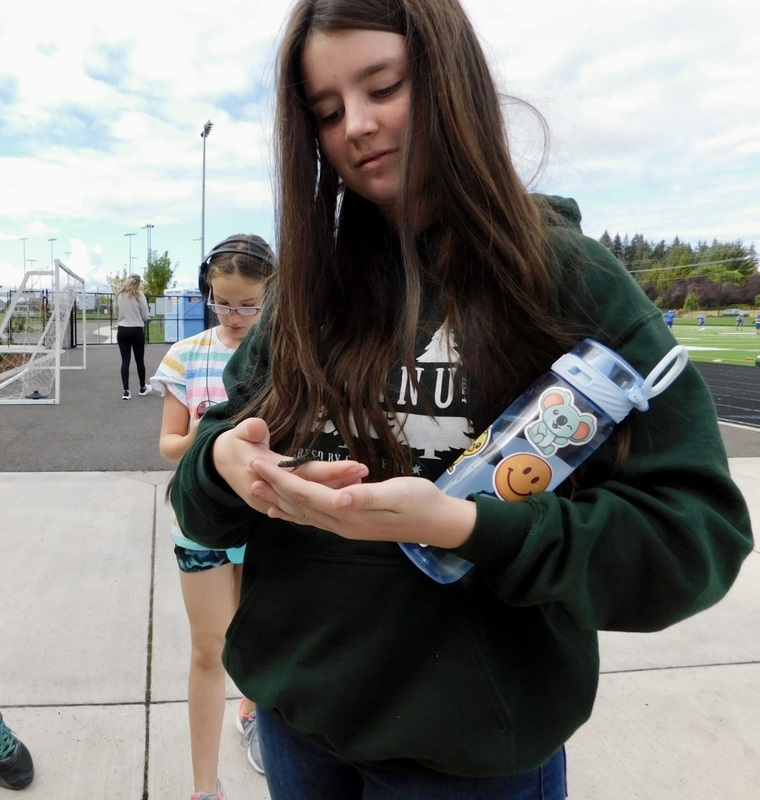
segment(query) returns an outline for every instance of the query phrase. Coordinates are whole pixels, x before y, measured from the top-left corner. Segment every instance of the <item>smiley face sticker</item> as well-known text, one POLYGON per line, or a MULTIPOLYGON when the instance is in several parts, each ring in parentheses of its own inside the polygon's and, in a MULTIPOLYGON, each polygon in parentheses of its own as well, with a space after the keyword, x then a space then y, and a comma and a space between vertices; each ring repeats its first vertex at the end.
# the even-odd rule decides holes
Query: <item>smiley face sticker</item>
POLYGON ((552 476, 552 469, 545 460, 535 454, 527 453, 517 453, 509 456, 501 461, 495 469, 493 477, 493 486, 498 496, 505 501, 520 501, 546 490, 550 483, 552 476))

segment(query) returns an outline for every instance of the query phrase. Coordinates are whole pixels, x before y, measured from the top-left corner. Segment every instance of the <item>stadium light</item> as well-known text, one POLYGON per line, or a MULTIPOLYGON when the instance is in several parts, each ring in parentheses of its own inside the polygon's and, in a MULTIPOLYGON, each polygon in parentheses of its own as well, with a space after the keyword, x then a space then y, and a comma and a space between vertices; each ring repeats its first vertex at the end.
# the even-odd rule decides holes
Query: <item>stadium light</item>
POLYGON ((203 140, 202 173, 202 206, 201 229, 201 246, 202 258, 205 257, 205 184, 206 162, 206 141, 213 127, 213 124, 209 119, 204 125, 200 135, 203 140))

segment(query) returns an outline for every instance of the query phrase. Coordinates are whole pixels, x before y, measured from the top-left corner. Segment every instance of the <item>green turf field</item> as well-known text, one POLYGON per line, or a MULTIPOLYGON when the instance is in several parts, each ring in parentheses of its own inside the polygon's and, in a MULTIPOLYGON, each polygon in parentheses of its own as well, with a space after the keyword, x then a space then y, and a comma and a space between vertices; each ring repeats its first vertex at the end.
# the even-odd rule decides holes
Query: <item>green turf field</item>
POLYGON ((754 366, 760 353, 760 337, 755 330, 755 313, 751 312, 749 317, 745 318, 743 327, 736 329, 735 318, 707 316, 705 328, 699 331, 696 317, 680 317, 675 320, 673 332, 679 342, 688 348, 690 357, 692 361, 721 363, 754 366))

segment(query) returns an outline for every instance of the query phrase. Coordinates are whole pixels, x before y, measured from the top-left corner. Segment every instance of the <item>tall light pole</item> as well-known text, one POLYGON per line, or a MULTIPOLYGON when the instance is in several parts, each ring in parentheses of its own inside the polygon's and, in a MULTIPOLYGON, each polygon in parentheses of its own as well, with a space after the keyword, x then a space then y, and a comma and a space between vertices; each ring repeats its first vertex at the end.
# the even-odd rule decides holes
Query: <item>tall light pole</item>
POLYGON ((54 264, 53 243, 58 240, 55 238, 51 238, 47 240, 50 242, 51 254, 51 259, 50 263, 51 265, 51 269, 53 268, 54 264))
POLYGON ((146 229, 147 233, 147 250, 146 267, 145 274, 147 274, 147 270, 150 263, 151 255, 151 233, 154 225, 149 223, 143 226, 143 229, 146 229))
POLYGON ((129 254, 128 269, 131 274, 132 268, 132 237, 138 234, 134 233, 125 233, 124 236, 129 237, 129 254))
POLYGON ((200 135, 203 140, 203 155, 202 178, 202 204, 201 227, 201 246, 202 258, 205 258, 205 182, 206 160, 206 141, 213 127, 213 123, 209 120, 204 124, 203 129, 200 135))
POLYGON ((23 253, 23 271, 25 274, 26 270, 26 263, 25 244, 28 238, 29 237, 22 237, 18 240, 22 241, 23 253))

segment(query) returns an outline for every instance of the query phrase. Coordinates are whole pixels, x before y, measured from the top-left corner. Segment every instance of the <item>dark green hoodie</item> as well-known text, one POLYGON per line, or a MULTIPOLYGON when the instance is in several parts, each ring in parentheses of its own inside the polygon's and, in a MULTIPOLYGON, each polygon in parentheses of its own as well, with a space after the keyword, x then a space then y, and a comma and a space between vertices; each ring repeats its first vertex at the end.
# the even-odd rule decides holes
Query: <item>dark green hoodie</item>
MULTIPOLYGON (((261 705, 279 712, 290 725, 346 758, 402 770, 431 770, 465 776, 504 776, 531 769, 551 755, 591 715, 598 679, 597 629, 652 631, 668 626, 717 602, 730 587, 753 543, 746 505, 730 476, 711 397, 691 364, 668 391, 651 401, 648 413, 633 412, 631 450, 623 470, 613 476, 614 444, 603 445, 588 461, 582 484, 572 499, 548 491, 516 505, 478 496, 475 532, 457 552, 477 565, 461 582, 441 586, 420 572, 395 544, 350 541, 320 530, 299 528, 261 515, 212 480, 206 465, 214 438, 229 427, 229 409, 246 401, 251 383, 261 379, 269 362, 266 318, 237 350, 224 374, 231 400, 205 416, 195 442, 179 465, 171 499, 185 533, 210 549, 247 544, 241 605, 228 631, 224 663, 240 691, 261 705)), ((563 268, 557 291, 562 318, 618 352, 645 375, 675 343, 659 313, 608 250, 580 234, 580 214, 573 200, 537 198, 565 218, 550 238, 563 268)), ((440 337, 440 319, 421 326, 417 355, 421 389, 417 398, 402 370, 392 382, 421 478, 436 479, 470 441, 466 412, 440 337), (424 414, 431 405, 437 410, 435 421, 424 414)), ((346 458, 346 450, 329 424, 314 453, 321 459, 346 458)))

